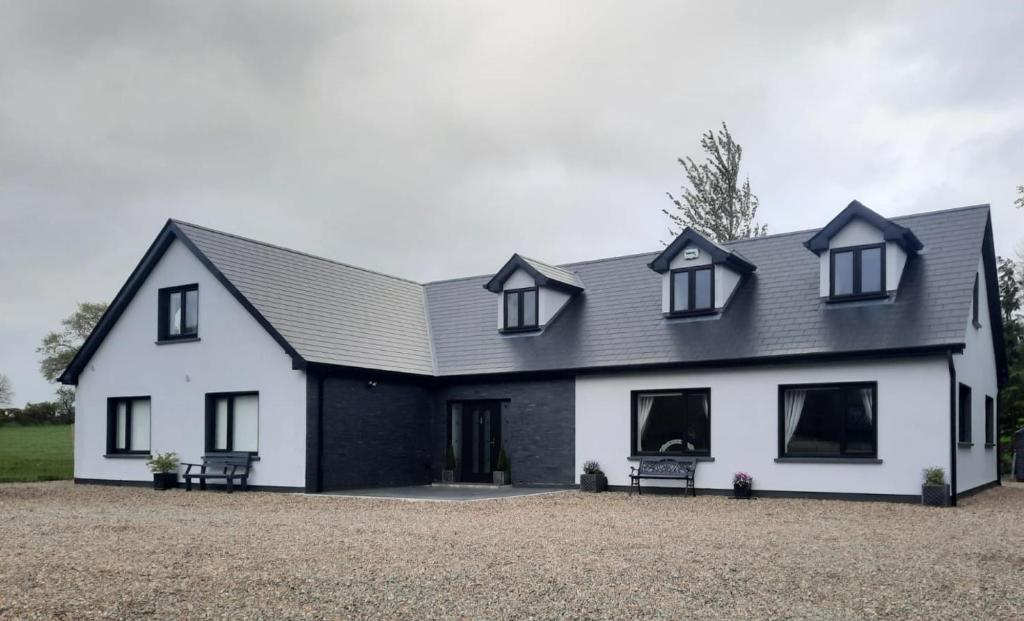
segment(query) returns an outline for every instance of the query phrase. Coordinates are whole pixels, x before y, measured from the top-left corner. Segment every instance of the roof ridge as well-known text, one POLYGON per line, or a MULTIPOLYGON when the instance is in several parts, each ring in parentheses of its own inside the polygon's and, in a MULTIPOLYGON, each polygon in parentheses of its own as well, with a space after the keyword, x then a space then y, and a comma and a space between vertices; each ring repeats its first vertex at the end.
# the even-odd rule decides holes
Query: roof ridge
POLYGON ((283 246, 212 228, 182 220, 171 218, 172 223, 189 226, 205 231, 291 253, 349 268, 417 285, 421 287, 425 284, 408 278, 396 276, 379 271, 351 264, 283 246))

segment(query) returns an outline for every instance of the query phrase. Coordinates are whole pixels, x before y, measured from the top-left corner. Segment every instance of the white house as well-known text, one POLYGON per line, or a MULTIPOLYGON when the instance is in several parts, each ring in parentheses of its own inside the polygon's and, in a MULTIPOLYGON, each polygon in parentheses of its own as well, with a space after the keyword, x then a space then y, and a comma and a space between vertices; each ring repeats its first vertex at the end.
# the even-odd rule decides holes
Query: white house
POLYGON ((357 487, 427 483, 439 479, 448 447, 456 453, 461 481, 488 481, 502 447, 508 452, 516 484, 576 484, 583 461, 599 460, 613 486, 628 486, 629 467, 645 456, 687 456, 697 459, 696 486, 699 493, 728 491, 736 470, 752 473, 757 494, 913 500, 919 494, 922 468, 942 466, 952 482, 953 498, 998 483, 995 403, 1006 374, 989 208, 977 206, 886 219, 855 201, 821 229, 717 244, 688 229, 661 252, 554 266, 515 254, 495 275, 421 284, 174 220, 166 224, 61 379, 78 387, 75 475, 77 482, 143 483, 150 478, 143 462, 154 452, 176 451, 188 462, 215 451, 250 451, 256 460, 250 482, 259 488, 319 491, 357 487))

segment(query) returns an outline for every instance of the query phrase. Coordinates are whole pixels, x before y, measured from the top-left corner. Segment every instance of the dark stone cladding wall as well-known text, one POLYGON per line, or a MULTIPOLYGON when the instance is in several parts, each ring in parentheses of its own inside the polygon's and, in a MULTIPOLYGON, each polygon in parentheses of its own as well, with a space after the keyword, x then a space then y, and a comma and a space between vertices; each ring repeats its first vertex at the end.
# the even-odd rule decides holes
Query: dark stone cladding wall
POLYGON ((507 407, 502 408, 502 440, 511 463, 512 482, 518 484, 570 485, 574 482, 575 442, 575 382, 573 378, 561 378, 529 381, 444 383, 434 391, 432 455, 433 459, 432 476, 439 481, 446 452, 448 401, 481 399, 508 400, 507 407))
POLYGON ((307 489, 326 491, 350 488, 426 484, 431 482, 431 449, 429 441, 432 416, 431 390, 420 381, 367 376, 355 376, 327 376, 323 378, 323 407, 322 438, 318 438, 318 407, 320 396, 319 378, 311 374, 307 384, 307 489), (322 467, 321 480, 317 480, 318 458, 322 467), (372 380, 377 384, 371 388, 367 383, 372 380))

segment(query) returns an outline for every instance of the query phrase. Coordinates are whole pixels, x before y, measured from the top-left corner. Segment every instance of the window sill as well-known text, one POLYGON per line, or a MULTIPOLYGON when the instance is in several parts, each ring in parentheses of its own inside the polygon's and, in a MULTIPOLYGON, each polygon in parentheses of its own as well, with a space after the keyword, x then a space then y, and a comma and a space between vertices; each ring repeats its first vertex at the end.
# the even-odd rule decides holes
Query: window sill
POLYGON ((164 339, 155 341, 155 345, 169 345, 183 343, 190 343, 197 342, 201 341, 200 337, 190 337, 186 338, 164 339))
POLYGON ((716 458, 709 456, 678 454, 653 454, 651 455, 631 455, 627 457, 627 461, 640 461, 641 459, 650 458, 654 459, 659 458, 673 457, 683 459, 693 459, 699 462, 714 462, 716 458))
POLYGON ((985 443, 984 447, 987 449, 991 449, 996 447, 996 444, 994 443, 985 443))
MULTIPOLYGON (((260 456, 257 454, 253 454, 249 457, 251 462, 255 462, 260 461, 260 456)), ((204 455, 216 455, 230 451, 207 451, 204 455)))
POLYGON ((957 444, 958 448, 967 449, 971 448, 975 445, 974 444, 973 442, 958 442, 957 444))
POLYGON ((664 317, 671 319, 676 318, 697 317, 717 314, 720 310, 714 308, 710 309, 705 309, 690 311, 673 311, 668 313, 664 313, 664 317))
POLYGON ((871 464, 875 465, 884 463, 882 459, 876 458, 835 457, 777 457, 774 461, 778 463, 826 464, 871 464))
POLYGON ((104 454, 103 458, 116 459, 143 459, 147 460, 152 459, 152 455, 148 453, 144 454, 136 453, 110 453, 108 454, 104 454))
POLYGON ((848 302, 860 301, 881 300, 887 299, 890 297, 887 291, 881 293, 863 294, 857 295, 835 296, 831 296, 826 299, 826 303, 831 304, 838 304, 848 302))
POLYGON ((499 334, 517 334, 539 332, 542 328, 539 326, 530 326, 532 327, 516 328, 504 328, 499 330, 499 334))

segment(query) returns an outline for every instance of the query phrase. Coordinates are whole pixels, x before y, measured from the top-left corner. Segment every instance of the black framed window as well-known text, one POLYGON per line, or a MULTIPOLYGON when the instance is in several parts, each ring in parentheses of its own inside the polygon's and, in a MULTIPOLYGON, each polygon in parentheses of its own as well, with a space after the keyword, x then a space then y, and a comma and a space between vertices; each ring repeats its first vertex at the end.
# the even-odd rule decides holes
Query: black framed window
POLYGON ((972 443, 972 391, 970 387, 961 383, 958 392, 958 441, 961 443, 972 443))
POLYGON ((108 399, 107 424, 107 454, 149 454, 150 450, 151 430, 151 401, 148 397, 120 397, 108 399))
POLYGON ((711 443, 710 398, 710 388, 644 391, 632 391, 631 441, 632 455, 684 455, 709 456, 711 443))
POLYGON ((986 395, 985 400, 985 440, 986 446, 994 446, 995 442, 995 406, 994 399, 991 397, 986 395))
POLYGON ((258 450, 259 406, 258 392, 241 392, 239 393, 212 393, 206 395, 206 448, 207 452, 228 451, 247 451, 255 454, 258 450))
POLYGON ((848 458, 875 458, 877 454, 877 384, 872 382, 853 383, 791 385, 779 387, 779 457, 848 458))
POLYGON ((973 287, 972 308, 972 322, 975 327, 980 327, 979 316, 979 293, 980 279, 978 274, 976 273, 973 287))
POLYGON ((842 298, 879 295, 886 291, 885 270, 885 244, 868 245, 835 249, 830 252, 830 296, 834 298, 842 298))
POLYGON ((686 313, 708 311, 714 309, 714 271, 713 266, 673 269, 670 274, 670 313, 686 313))
POLYGON ((532 329, 538 327, 538 292, 536 287, 511 290, 504 291, 504 329, 511 330, 532 329))
POLYGON ((159 289, 158 340, 171 340, 187 338, 195 338, 198 334, 198 284, 192 284, 183 286, 159 289))

